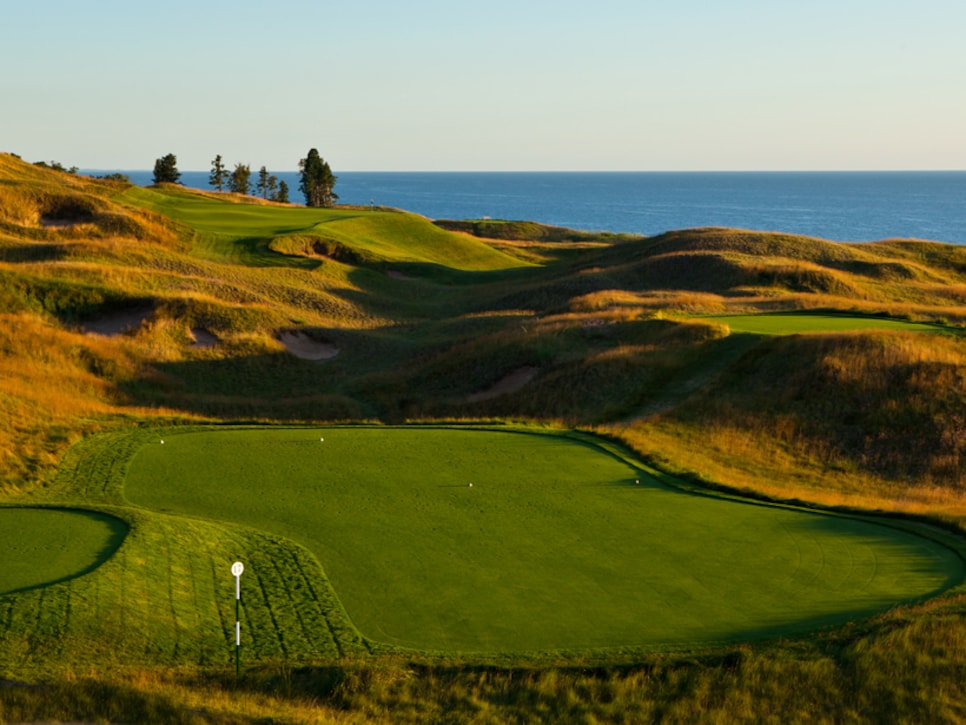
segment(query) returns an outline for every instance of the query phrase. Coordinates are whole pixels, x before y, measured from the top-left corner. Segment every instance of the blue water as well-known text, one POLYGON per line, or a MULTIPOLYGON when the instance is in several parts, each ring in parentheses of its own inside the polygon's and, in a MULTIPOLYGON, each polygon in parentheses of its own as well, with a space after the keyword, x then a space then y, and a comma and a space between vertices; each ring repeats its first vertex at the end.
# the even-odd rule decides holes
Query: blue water
MULTIPOLYGON (((966 171, 932 172, 340 172, 336 188, 341 203, 398 207, 436 219, 492 218, 535 221, 572 228, 653 235, 668 230, 704 226, 722 226, 803 234, 838 241, 866 241, 890 238, 915 238, 966 244, 966 171)), ((208 172, 183 172, 182 184, 208 190, 208 172)), ((288 183, 292 201, 301 202, 297 172, 274 172, 288 183)), ((126 172, 136 184, 150 184, 152 172, 126 172)))

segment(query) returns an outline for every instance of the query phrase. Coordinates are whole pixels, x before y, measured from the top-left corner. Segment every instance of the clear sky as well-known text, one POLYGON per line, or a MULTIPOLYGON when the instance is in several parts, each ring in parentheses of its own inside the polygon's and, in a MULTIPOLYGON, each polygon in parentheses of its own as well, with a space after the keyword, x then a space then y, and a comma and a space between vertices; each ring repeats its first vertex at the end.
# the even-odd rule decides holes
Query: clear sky
POLYGON ((164 153, 176 153, 181 170, 207 170, 216 153, 230 166, 237 162, 291 171, 312 146, 338 171, 360 170, 689 170, 966 169, 966 2, 959 0, 495 0, 477 3, 435 0, 163 0, 155 3, 132 0, 3 0, 0 9, 0 148, 26 158, 100 169, 149 169, 164 153))

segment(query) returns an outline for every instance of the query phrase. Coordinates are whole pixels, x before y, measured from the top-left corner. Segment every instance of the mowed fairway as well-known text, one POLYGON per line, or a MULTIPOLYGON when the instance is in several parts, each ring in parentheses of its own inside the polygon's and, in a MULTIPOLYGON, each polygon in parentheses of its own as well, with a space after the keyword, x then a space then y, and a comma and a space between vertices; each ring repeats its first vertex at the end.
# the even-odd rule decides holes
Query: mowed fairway
MULTIPOLYGON (((278 263, 283 257, 251 242, 296 234, 302 234, 326 239, 386 260, 431 263, 464 270, 490 270, 520 267, 528 265, 468 236, 448 233, 421 216, 397 212, 244 204, 173 189, 161 190, 134 188, 124 193, 124 200, 136 206, 162 213, 189 226, 204 236, 195 243, 206 247, 208 254, 256 265, 271 262, 278 263)), ((298 267, 299 260, 288 260, 298 267)))
POLYGON ((336 427, 319 429, 275 428, 198 431, 172 434, 137 451, 128 468, 124 494, 134 505, 226 522, 291 538, 316 554, 354 626, 371 642, 430 651, 461 652, 509 652, 687 645, 786 634, 855 618, 953 586, 964 578, 963 560, 949 548, 905 529, 864 520, 686 493, 647 475, 626 458, 586 438, 560 434, 441 428, 336 427))
POLYGON ((733 333, 748 333, 762 335, 787 335, 807 333, 848 332, 866 330, 881 330, 919 332, 938 332, 946 329, 941 326, 895 319, 856 315, 811 313, 777 313, 773 314, 713 315, 700 318, 728 325, 733 333))

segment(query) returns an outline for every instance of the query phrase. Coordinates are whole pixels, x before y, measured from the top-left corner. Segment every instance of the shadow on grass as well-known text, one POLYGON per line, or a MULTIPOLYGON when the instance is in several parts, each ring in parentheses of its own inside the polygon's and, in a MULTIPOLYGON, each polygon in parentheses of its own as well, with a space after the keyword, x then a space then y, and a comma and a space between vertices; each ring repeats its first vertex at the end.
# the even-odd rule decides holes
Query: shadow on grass
POLYGON ((33 685, 0 681, 0 711, 4 722, 59 722, 70 721, 150 723, 164 724, 199 723, 220 723, 239 722, 234 718, 197 711, 189 711, 181 704, 162 694, 142 692, 127 685, 86 679, 79 679, 44 685, 33 685))
POLYGON ((259 352, 251 354, 244 350, 226 349, 219 358, 203 357, 172 362, 162 361, 154 362, 141 377, 119 382, 118 387, 126 400, 135 405, 163 406, 198 414, 229 418, 288 420, 337 420, 366 418, 372 412, 344 392, 347 380, 364 373, 371 360, 399 357, 398 343, 392 339, 370 339, 362 332, 313 327, 296 328, 311 340, 323 341, 341 351, 332 359, 306 360, 287 352, 259 352))
MULTIPOLYGON (((281 267, 308 270, 313 270, 322 265, 320 260, 305 256, 282 254, 271 247, 272 237, 249 237, 233 240, 233 247, 235 254, 234 261, 252 267, 281 267)), ((281 234, 294 233, 300 231, 299 227, 291 229, 282 230, 281 234)))
MULTIPOLYGON (((86 519, 92 524, 103 527, 105 536, 100 547, 90 552, 88 563, 68 574, 9 589, 0 589, 0 596, 28 592, 75 579, 92 572, 110 559, 120 547, 130 530, 130 526, 122 520, 112 515, 88 510, 54 507, 4 507, 1 511, 55 511, 69 514, 86 519)), ((43 535, 42 531, 37 535, 43 535)))

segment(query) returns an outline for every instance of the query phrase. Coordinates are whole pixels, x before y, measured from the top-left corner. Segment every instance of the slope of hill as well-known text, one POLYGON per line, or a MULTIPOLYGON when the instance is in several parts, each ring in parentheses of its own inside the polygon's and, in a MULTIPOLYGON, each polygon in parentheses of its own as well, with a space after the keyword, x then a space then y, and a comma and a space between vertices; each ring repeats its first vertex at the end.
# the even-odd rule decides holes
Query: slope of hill
MULTIPOLYGON (((408 213, 278 206, 170 187, 144 189, 42 169, 0 154, 0 298, 5 319, 7 447, 28 454, 8 457, 2 475, 7 488, 33 488, 79 430, 116 424, 115 415, 159 409, 171 414, 311 420, 370 418, 397 421, 415 417, 520 416, 587 424, 610 424, 674 404, 716 379, 723 350, 730 350, 732 374, 752 386, 761 380, 736 353, 768 345, 743 337, 729 343, 729 330, 694 315, 711 312, 835 310, 962 326, 966 321, 966 252, 958 246, 909 242, 842 244, 785 235, 714 229, 672 232, 651 239, 605 235, 594 240, 531 224, 486 222, 450 233, 408 213), (73 408, 72 395, 106 415, 59 420, 57 411, 73 408), (57 427, 24 412, 45 394, 57 427), (521 370, 531 371, 524 385, 498 387, 521 370), (542 242, 538 255, 513 246, 512 242, 542 242), (502 237, 494 242, 464 231, 502 237)), ((920 358, 950 360, 951 371, 928 387, 929 374, 908 372, 909 362, 880 355, 874 368, 892 383, 892 398, 922 401, 920 414, 931 416, 915 452, 871 453, 870 442, 856 455, 855 430, 800 424, 790 436, 806 438, 872 475, 905 476, 906 485, 961 485, 964 471, 955 403, 961 387, 960 335, 914 338, 920 358), (943 459, 942 474, 918 460, 927 448, 943 459)), ((810 380, 829 364, 814 339, 803 339, 783 365, 810 380)), ((806 418, 850 400, 844 379, 810 388, 823 397, 806 418)), ((851 345, 877 350, 913 345, 857 332, 851 345)), ((792 376, 767 382, 770 399, 780 401, 802 385, 792 376)), ((743 406, 769 419, 767 398, 743 392, 743 406)), ((719 425, 732 414, 706 405, 700 428, 719 425)), ((774 426, 761 422, 757 436, 774 426)))
MULTIPOLYGON (((570 233, 530 223, 464 222, 438 226, 409 213, 351 209, 311 210, 165 186, 146 189, 39 168, 0 153, 0 498, 4 504, 54 503, 61 494, 57 472, 70 448, 93 433, 201 421, 402 421, 522 419, 587 428, 621 439, 649 460, 706 484, 741 489, 772 497, 926 514, 961 529, 966 516, 966 247, 912 241, 842 244, 802 237, 723 229, 681 230, 650 238, 570 233), (802 334, 762 335, 734 331, 709 314, 794 314, 802 334), (865 329, 866 316, 931 323, 934 331, 865 329), (822 323, 831 314, 851 316, 850 329, 831 333, 822 323)), ((774 657, 801 665, 803 688, 848 720, 832 692, 843 667, 854 681, 857 708, 882 714, 869 672, 903 671, 894 652, 949 652, 950 668, 933 674, 936 687, 955 687, 966 635, 961 599, 951 599, 819 642, 801 662, 791 647, 774 657), (929 623, 936 610, 943 616, 943 633, 929 623)), ((751 672, 712 659, 660 671, 680 685, 653 695, 673 699, 734 676, 737 690, 768 701, 751 672)), ((493 673, 494 688, 455 665, 453 671, 427 670, 447 692, 472 690, 492 699, 519 686, 532 695, 542 682, 508 684, 514 677, 493 673)), ((610 687, 615 702, 642 690, 642 672, 574 674, 574 688, 610 687)), ((380 690, 364 664, 355 687, 335 688, 345 708, 399 696, 380 690)), ((762 680, 782 679, 782 664, 741 649, 726 655, 768 674, 762 680)), ((933 714, 928 694, 905 688, 915 715, 933 714)), ((776 714, 788 699, 772 693, 776 714)))

